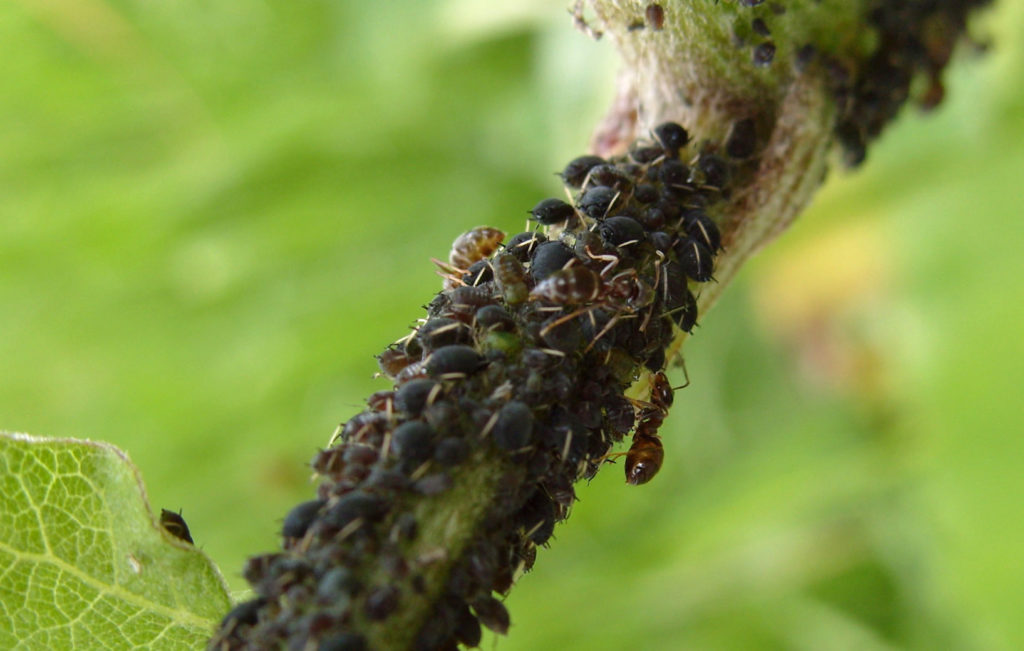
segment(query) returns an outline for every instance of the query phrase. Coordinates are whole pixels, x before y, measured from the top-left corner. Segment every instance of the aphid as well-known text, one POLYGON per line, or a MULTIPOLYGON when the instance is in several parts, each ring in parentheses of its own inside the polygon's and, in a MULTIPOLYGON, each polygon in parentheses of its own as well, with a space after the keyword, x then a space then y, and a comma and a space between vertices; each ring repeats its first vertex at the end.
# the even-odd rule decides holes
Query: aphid
POLYGON ((843 156, 844 163, 849 167, 857 167, 863 162, 866 156, 866 141, 858 126, 851 120, 847 120, 838 124, 835 129, 836 137, 844 149, 843 156))
POLYGON ((809 43, 800 47, 795 54, 795 63, 796 67, 799 72, 804 72, 814 59, 817 53, 816 47, 809 43))
POLYGON ((630 150, 629 154, 631 159, 637 163, 643 165, 649 164, 664 156, 664 152, 661 147, 653 146, 633 146, 630 150))
POLYGON ((597 156, 589 155, 585 155, 572 160, 564 169, 560 175, 564 183, 569 186, 575 188, 579 188, 582 184, 587 175, 592 168, 598 165, 604 164, 607 161, 597 156))
POLYGON ((684 164, 675 159, 665 161, 660 167, 658 173, 659 179, 668 189, 679 190, 688 190, 692 187, 689 184, 690 169, 684 164))
POLYGON ((685 146, 689 141, 689 135, 685 128, 674 122, 665 122, 655 127, 652 131, 654 137, 669 156, 676 156, 681 148, 685 146))
POLYGON ((421 478, 414 482, 413 487, 415 491, 425 496, 436 496, 450 489, 454 483, 450 475, 443 473, 434 473, 421 478))
POLYGON ((418 532, 418 524, 414 515, 407 512, 398 516, 393 527, 391 535, 392 537, 392 542, 405 541, 410 541, 415 539, 418 532))
POLYGON ((469 444, 461 438, 457 437, 448 437, 439 442, 434 452, 434 460, 443 466, 450 467, 456 466, 464 461, 469 456, 470 450, 469 444))
POLYGON ((231 609, 231 611, 223 618, 219 629, 229 631, 241 625, 253 625, 257 623, 259 611, 268 601, 264 596, 258 598, 240 603, 231 609))
POLYGON ((466 274, 462 277, 462 281, 469 286, 477 286, 489 281, 493 278, 493 272, 491 267, 486 260, 479 260, 471 265, 466 274))
POLYGON ((585 267, 576 266, 552 272, 546 279, 539 283, 529 295, 534 299, 541 299, 561 305, 577 305, 595 301, 601 294, 605 284, 597 273, 585 267))
POLYGON ((393 401, 394 391, 377 391, 370 395, 366 401, 369 408, 375 411, 390 411, 393 401))
POLYGON ((512 316, 505 308, 499 305, 489 305, 481 308, 477 311, 474 318, 477 326, 486 330, 501 330, 510 331, 515 329, 515 321, 512 316))
POLYGON ((392 448, 399 457, 416 462, 424 461, 432 455, 433 449, 434 430, 428 424, 418 421, 410 421, 397 426, 392 435, 392 448))
POLYGON ((478 647, 482 638, 482 633, 480 623, 477 619, 470 611, 468 605, 460 599, 458 608, 454 610, 454 634, 457 640, 469 648, 478 647))
POLYGON ((645 20, 647 25, 654 31, 659 31, 663 29, 665 16, 663 7, 659 4, 655 3, 650 3, 645 10, 645 20))
POLYGON ((285 517, 282 527, 282 536, 290 538, 300 538, 305 535, 310 526, 316 518, 321 508, 326 504, 326 500, 311 500, 300 504, 293 508, 285 517))
POLYGON ((553 273, 563 268, 566 263, 575 258, 571 249, 558 240, 540 244, 534 253, 529 270, 531 275, 536 282, 542 281, 553 273))
POLYGON ((553 532, 556 513, 555 506, 543 488, 537 488, 526 502, 516 516, 518 523, 524 530, 525 536, 538 546, 547 542, 553 532))
POLYGON ((319 581, 317 593, 324 601, 333 601, 342 595, 352 596, 358 593, 363 587, 361 583, 355 576, 352 570, 346 567, 334 567, 325 573, 319 581))
POLYGON ((504 239, 506 233, 494 228, 481 226, 466 232, 456 238, 453 242, 449 257, 449 264, 456 269, 467 270, 476 261, 489 257, 493 254, 504 239))
POLYGON ((692 238, 687 238, 678 242, 674 248, 681 267, 687 276, 698 282, 705 282, 712 279, 713 265, 713 255, 703 244, 692 238))
POLYGON ((518 450, 528 445, 532 439, 534 422, 533 413, 525 403, 513 400, 509 402, 498 411, 494 426, 491 431, 491 435, 498 447, 508 451, 518 450))
POLYGON ((583 185, 583 189, 591 185, 608 187, 618 192, 627 192, 633 187, 633 182, 628 175, 615 165, 606 164, 602 164, 591 169, 583 185))
POLYGON ((740 0, 740 4, 747 7, 753 7, 761 4, 766 0, 740 0))
POLYGON ((751 23, 752 30, 756 33, 761 36, 766 37, 770 36, 770 31, 766 23, 762 18, 759 17, 754 19, 751 23))
POLYGON ((449 345, 434 351, 427 359, 425 364, 426 370, 429 375, 443 379, 455 379, 465 377, 474 373, 483 365, 484 361, 478 352, 468 345, 449 345))
POLYGON ((346 464, 353 464, 369 466, 375 463, 378 459, 378 455, 375 448, 367 445, 359 444, 353 444, 346 447, 343 455, 343 459, 346 464))
POLYGON ((750 157, 754 153, 756 146, 756 130, 753 118, 744 118, 733 123, 732 127, 725 146, 726 153, 732 158, 737 159, 744 159, 750 157))
POLYGON ((776 48, 773 42, 767 41, 759 45, 754 49, 752 57, 754 64, 759 67, 767 67, 772 63, 775 54, 776 48))
POLYGON ((380 370, 387 376, 393 379, 403 370, 415 361, 404 351, 392 345, 383 351, 377 358, 380 370))
POLYGON ((642 183, 635 186, 633 194, 633 198, 637 201, 644 204, 652 203, 658 199, 658 192, 656 187, 652 185, 644 183, 642 183))
POLYGON ((516 305, 528 299, 529 291, 526 282, 526 273, 520 261, 511 253, 504 252, 498 254, 492 262, 496 284, 508 305, 516 305))
POLYGON ((557 198, 548 198, 539 202, 532 210, 528 211, 532 218, 542 225, 553 225, 565 222, 576 215, 575 210, 573 206, 557 198))
POLYGON ((373 588, 367 596, 364 608, 365 615, 371 620, 383 620, 393 613, 397 609, 400 598, 400 592, 397 587, 389 585, 373 588))
POLYGON ((353 490, 344 495, 323 514, 322 521, 327 525, 339 530, 359 518, 366 520, 374 521, 384 516, 389 510, 389 503, 382 497, 359 490, 353 490))
POLYGON ((616 216, 605 220, 598 225, 597 232, 606 243, 617 247, 633 243, 646 241, 646 232, 642 225, 630 216, 616 216))
POLYGON ((515 256, 521 263, 525 263, 530 259, 538 245, 547 241, 547 237, 541 233, 533 231, 527 231, 514 236, 509 240, 505 246, 505 250, 515 256))
POLYGON ((664 231, 653 231, 648 234, 648 238, 656 250, 662 253, 666 253, 672 249, 673 238, 664 231))
POLYGON ((452 289, 449 295, 452 307, 457 311, 466 311, 473 312, 478 307, 489 304, 494 303, 490 286, 480 287, 463 286, 452 289))
POLYGON ((699 209, 689 209, 683 215, 683 228, 689 236, 705 245, 708 250, 713 254, 721 249, 721 236, 718 227, 704 211, 699 209))
MULTIPOLYGON (((472 331, 465 323, 454 319, 443 317, 436 317, 429 320, 416 330, 415 339, 424 351, 431 352, 443 347, 472 341, 472 331)), ((465 287, 458 290, 470 290, 475 288, 465 287)), ((467 294, 463 292, 460 296, 467 294)))
POLYGON ((722 159, 714 154, 702 153, 698 158, 696 167, 703 176, 703 184, 716 188, 723 188, 727 183, 729 179, 729 168, 727 163, 722 159))
POLYGON ((161 526, 169 533, 173 536, 190 544, 194 544, 188 527, 180 512, 176 513, 165 509, 161 509, 160 520, 161 526))
POLYGON ((549 349, 567 354, 571 354, 582 346, 584 338, 578 319, 558 317, 546 321, 540 330, 539 334, 545 345, 549 349))
POLYGON ((601 219, 608 215, 614 203, 620 194, 613 189, 605 186, 593 186, 584 191, 577 200, 577 206, 584 214, 593 219, 601 219))
POLYGON ((397 411, 402 412, 414 417, 419 415, 427 405, 441 393, 442 386, 433 380, 423 379, 416 379, 403 384, 395 393, 394 406, 397 411))

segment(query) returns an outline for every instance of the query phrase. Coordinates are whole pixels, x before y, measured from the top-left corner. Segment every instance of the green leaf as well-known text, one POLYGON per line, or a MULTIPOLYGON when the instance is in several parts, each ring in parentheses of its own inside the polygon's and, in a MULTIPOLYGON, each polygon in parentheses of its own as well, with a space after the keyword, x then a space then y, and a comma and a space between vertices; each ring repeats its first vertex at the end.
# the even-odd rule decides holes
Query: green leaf
POLYGON ((231 603, 221 574, 204 553, 160 529, 150 509, 139 473, 124 453, 109 444, 71 439, 50 439, 0 432, 0 648, 103 649, 200 649, 231 603))

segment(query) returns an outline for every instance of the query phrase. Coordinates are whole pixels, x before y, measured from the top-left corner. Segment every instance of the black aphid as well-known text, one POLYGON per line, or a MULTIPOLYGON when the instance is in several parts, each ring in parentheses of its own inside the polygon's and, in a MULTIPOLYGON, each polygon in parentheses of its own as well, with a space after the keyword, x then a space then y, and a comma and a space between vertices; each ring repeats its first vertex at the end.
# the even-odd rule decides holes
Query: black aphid
POLYGON ((437 382, 427 379, 414 379, 400 386, 395 393, 394 408, 398 411, 415 417, 419 415, 432 397, 436 399, 440 392, 440 386, 437 382))
POLYGON ((292 509, 286 516, 283 523, 281 532, 284 537, 297 538, 303 537, 315 519, 322 507, 326 504, 326 500, 319 499, 301 503, 292 509))
POLYGON ((160 523, 165 530, 173 536, 190 544, 194 544, 188 526, 181 514, 161 508, 160 523))
POLYGON ((483 365, 483 359, 475 349, 466 345, 450 345, 439 349, 432 353, 426 361, 425 368, 428 374, 435 377, 461 377, 470 375, 476 372, 483 365))
POLYGON ((549 198, 541 201, 537 204, 529 212, 532 218, 542 225, 553 225, 563 223, 575 216, 575 210, 573 206, 557 198, 549 198))
POLYGON ((573 252, 564 244, 559 241, 550 241, 538 246, 531 261, 529 271, 534 280, 538 282, 546 278, 551 274, 560 269, 568 262, 574 258, 573 252))
POLYGON ((501 408, 491 434, 495 442, 500 448, 511 451, 523 448, 531 442, 533 428, 533 413, 525 403, 518 401, 511 401, 501 408))
POLYGON ((687 276, 699 282, 705 282, 712 279, 713 267, 713 255, 703 244, 692 238, 687 238, 677 243, 674 248, 680 265, 687 276))
POLYGON ((652 131, 654 137, 663 148, 667 154, 674 156, 677 155, 679 150, 689 142, 689 135, 686 129, 677 123, 673 122, 666 122, 656 126, 652 131))
POLYGON ((379 496, 356 490, 343 495, 333 506, 329 507, 322 517, 322 521, 329 526, 340 530, 358 518, 372 521, 376 520, 386 514, 390 507, 388 501, 379 496))
POLYGON ((772 63, 775 54, 776 48, 773 42, 769 41, 760 44, 754 48, 752 57, 754 65, 761 67, 767 67, 772 63))
POLYGON ((683 213, 683 228, 688 235, 703 244, 714 254, 721 248, 721 235, 717 226, 706 213, 698 209, 691 209, 683 213))
POLYGON ((364 607, 364 611, 367 617, 371 620, 381 620, 386 618, 394 612, 398 607, 400 596, 399 590, 395 586, 387 585, 385 586, 380 586, 371 590, 368 595, 364 607))
POLYGON ((582 193, 577 202, 579 208, 584 214, 593 219, 600 219, 606 217, 611 209, 619 194, 616 190, 605 186, 592 186, 582 193))
POLYGON ((586 155, 577 158, 568 163, 560 175, 564 183, 570 187, 579 188, 582 184, 587 175, 592 168, 607 161, 597 156, 590 155, 586 155))
POLYGON ((614 246, 619 246, 629 243, 640 243, 646 241, 646 232, 643 226, 630 216, 615 216, 601 222, 596 230, 605 243, 614 246))
POLYGON ((434 429, 427 424, 419 421, 410 421, 397 426, 393 433, 392 444, 394 451, 400 458, 418 462, 428 459, 433 452, 434 429))
POLYGON ((506 244, 505 250, 512 254, 521 262, 525 262, 529 260, 537 246, 542 243, 547 241, 547 237, 544 234, 532 231, 527 231, 513 236, 506 244))

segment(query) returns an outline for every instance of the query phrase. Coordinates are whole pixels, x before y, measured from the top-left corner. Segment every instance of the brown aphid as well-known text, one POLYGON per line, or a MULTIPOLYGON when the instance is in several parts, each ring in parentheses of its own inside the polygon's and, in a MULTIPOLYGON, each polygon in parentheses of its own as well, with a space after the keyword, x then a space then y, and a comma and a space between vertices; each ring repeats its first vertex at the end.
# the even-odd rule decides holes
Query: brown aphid
POLYGON ((553 273, 535 287, 530 296, 534 299, 541 299, 561 305, 576 305, 595 301, 600 297, 605 286, 604 282, 597 273, 585 267, 578 266, 557 271, 553 273))
POLYGON ((175 537, 190 544, 194 544, 188 527, 180 512, 176 513, 165 509, 161 509, 160 522, 161 526, 169 533, 175 537))
POLYGON ((645 10, 645 17, 647 25, 654 31, 659 31, 663 29, 665 16, 663 7, 659 4, 655 3, 650 3, 645 10))
POLYGON ((526 272, 519 260, 512 253, 504 252, 498 254, 492 262, 495 281, 505 300, 510 305, 515 305, 526 301, 529 295, 529 291, 526 282, 526 272))
POLYGON ((505 237, 505 233, 492 227, 480 226, 458 236, 453 242, 449 257, 449 265, 462 270, 467 270, 474 262, 491 256, 498 248, 505 237))
POLYGON ((394 379, 402 371, 416 361, 402 350, 395 346, 391 346, 384 350, 377 358, 379 367, 382 372, 389 377, 394 379))

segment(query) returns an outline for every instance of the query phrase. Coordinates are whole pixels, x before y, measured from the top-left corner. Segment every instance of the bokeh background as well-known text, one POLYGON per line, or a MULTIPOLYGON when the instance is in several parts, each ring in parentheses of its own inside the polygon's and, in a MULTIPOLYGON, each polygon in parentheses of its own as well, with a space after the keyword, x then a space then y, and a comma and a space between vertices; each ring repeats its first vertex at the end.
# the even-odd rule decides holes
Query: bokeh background
MULTIPOLYGON (((451 1, 210 3, 193 0, 12 0, 0 11, 0 428, 108 440, 128 451, 143 473, 154 508, 183 509, 197 543, 220 565, 237 596, 246 588, 239 574, 245 555, 275 549, 281 515, 313 492, 306 463, 370 392, 384 388, 372 355, 406 332, 439 285, 428 258, 444 256, 455 234, 482 223, 518 232, 530 205, 560 190, 552 173, 580 152, 608 100, 616 64, 610 43, 594 43, 574 30, 561 0, 505 3, 451 1)), ((1024 204, 1024 2, 1002 2, 975 26, 993 45, 984 56, 962 49, 948 78, 948 101, 925 118, 908 109, 855 173, 835 172, 806 216, 746 268, 685 348, 692 385, 680 394, 664 430, 667 464, 654 483, 628 488, 616 465, 582 488, 571 519, 508 599, 514 627, 497 649, 1024 649, 1024 339, 1022 332, 1024 204)))

